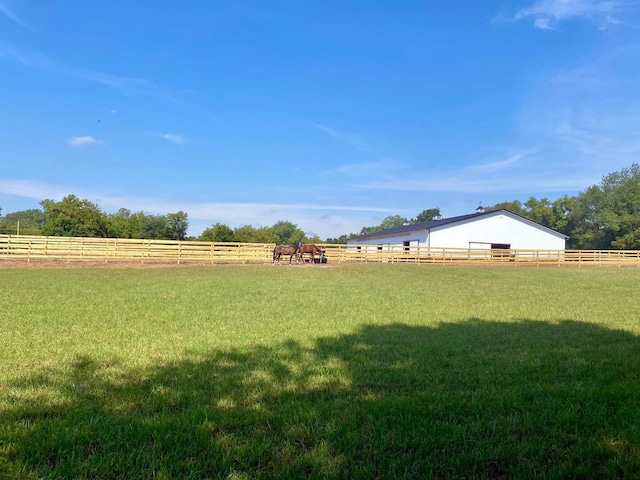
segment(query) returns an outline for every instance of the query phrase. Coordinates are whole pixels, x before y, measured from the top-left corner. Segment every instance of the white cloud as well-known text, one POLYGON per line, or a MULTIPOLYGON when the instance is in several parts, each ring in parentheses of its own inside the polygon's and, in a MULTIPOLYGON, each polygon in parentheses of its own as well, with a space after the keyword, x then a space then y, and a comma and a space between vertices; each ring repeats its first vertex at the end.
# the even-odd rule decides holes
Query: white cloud
POLYGON ((532 19, 537 29, 553 29, 555 25, 563 21, 579 19, 586 20, 597 25, 602 30, 614 24, 621 23, 620 19, 626 9, 637 2, 631 1, 624 2, 617 0, 538 0, 530 6, 522 9, 515 14, 514 20, 532 19))
POLYGON ((368 140, 362 136, 338 131, 335 129, 318 124, 314 124, 314 126, 339 142, 346 144, 355 149, 370 155, 376 155, 373 148, 368 140))
POLYGON ((72 137, 66 140, 68 144, 73 147, 82 147, 95 145, 104 143, 91 136, 79 136, 77 137, 72 137))
POLYGON ((45 198, 58 199, 62 199, 68 190, 60 186, 47 183, 37 182, 26 180, 4 179, 0 177, 0 194, 17 196, 18 197, 34 199, 40 201, 45 198))
POLYGON ((527 151, 517 152, 508 155, 506 159, 502 160, 498 160, 490 161, 486 163, 475 165, 468 167, 468 169, 473 170, 502 170, 516 165, 522 160, 536 152, 533 150, 529 150, 527 151))
POLYGON ((563 164, 567 165, 567 175, 588 174, 596 182, 602 175, 618 170, 638 161, 637 153, 640 146, 640 114, 637 108, 638 87, 637 79, 640 72, 640 43, 629 43, 602 49, 567 70, 553 73, 547 78, 540 78, 523 101, 518 122, 519 130, 526 135, 530 143, 535 143, 542 154, 537 158, 554 167, 563 164), (568 168, 569 161, 573 165, 568 168))
POLYGON ((9 6, 6 2, 0 2, 0 13, 7 17, 11 21, 23 27, 26 27, 26 25, 15 13, 9 6))
POLYGON ((161 133, 147 132, 147 136, 148 135, 156 137, 161 138, 171 143, 178 145, 184 145, 186 142, 184 135, 179 134, 161 133))
POLYGON ((161 137, 165 139, 165 140, 178 145, 182 145, 185 143, 185 139, 183 135, 169 134, 162 134, 161 137))
MULTIPOLYGON (((457 168, 440 168, 436 170, 417 166, 409 171, 391 171, 387 170, 379 175, 366 175, 364 170, 360 170, 358 178, 352 187, 369 190, 392 191, 427 195, 440 194, 466 195, 470 193, 477 193, 501 195, 509 194, 530 195, 543 192, 552 193, 567 193, 580 191, 593 183, 593 169, 576 169, 575 165, 565 160, 558 160, 564 152, 559 152, 549 148, 540 148, 506 148, 504 153, 500 156, 493 155, 483 160, 457 168)), ((433 162, 424 161, 425 166, 433 162)))

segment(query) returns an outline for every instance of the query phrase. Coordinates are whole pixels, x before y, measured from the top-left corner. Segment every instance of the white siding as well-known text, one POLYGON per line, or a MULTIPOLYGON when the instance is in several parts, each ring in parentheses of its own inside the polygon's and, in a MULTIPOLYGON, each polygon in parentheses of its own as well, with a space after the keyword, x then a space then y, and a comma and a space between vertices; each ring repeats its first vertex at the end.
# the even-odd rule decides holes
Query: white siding
MULTIPOLYGON (((475 221, 468 221, 457 224, 452 224, 432 229, 430 247, 470 248, 470 243, 490 243, 509 244, 511 249, 550 250, 565 250, 565 236, 520 219, 503 214, 493 216, 484 216, 475 221)), ((473 248, 478 248, 478 245, 473 245, 473 248)))
POLYGON ((369 238, 365 240, 360 240, 352 243, 356 243, 359 245, 397 245, 402 246, 404 241, 409 241, 411 246, 428 246, 428 232, 425 230, 418 230, 420 231, 408 232, 392 236, 389 236, 369 238))

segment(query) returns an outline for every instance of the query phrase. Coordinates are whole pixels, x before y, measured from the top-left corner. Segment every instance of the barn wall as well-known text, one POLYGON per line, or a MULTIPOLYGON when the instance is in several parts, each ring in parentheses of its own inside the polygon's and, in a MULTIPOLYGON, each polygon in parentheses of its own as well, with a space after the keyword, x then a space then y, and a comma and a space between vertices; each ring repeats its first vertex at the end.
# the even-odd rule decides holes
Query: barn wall
POLYGON ((365 240, 358 240, 357 242, 349 241, 347 243, 356 243, 359 245, 398 245, 402 246, 404 241, 410 241, 411 246, 428 246, 428 233, 425 229, 412 232, 408 232, 401 235, 387 236, 374 238, 370 238, 365 240))
MULTIPOLYGON (((494 243, 509 244, 511 249, 554 250, 565 250, 565 241, 564 236, 549 231, 517 218, 504 214, 498 214, 494 216, 488 215, 473 221, 469 221, 456 225, 449 225, 432 229, 430 243, 431 247, 470 248, 470 242, 487 244, 494 243)), ((479 248, 475 244, 473 248, 479 248)))

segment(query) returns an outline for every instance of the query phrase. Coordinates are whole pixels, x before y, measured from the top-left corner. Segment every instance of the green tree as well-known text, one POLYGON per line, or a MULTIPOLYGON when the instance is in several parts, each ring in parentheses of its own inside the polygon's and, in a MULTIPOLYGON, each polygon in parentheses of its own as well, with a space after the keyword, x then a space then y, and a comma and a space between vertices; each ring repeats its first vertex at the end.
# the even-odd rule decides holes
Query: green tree
POLYGON ((164 215, 148 215, 141 211, 134 213, 125 208, 121 208, 115 213, 108 215, 110 231, 110 236, 121 238, 150 239, 183 240, 186 238, 186 233, 189 224, 188 220, 188 216, 185 212, 181 211, 164 215))
MULTIPOLYGON (((281 221, 283 220, 277 222, 271 227, 272 231, 278 236, 277 244, 288 245, 293 244, 293 242, 302 241, 302 238, 293 238, 295 233, 300 231, 296 225, 289 221, 281 221)), ((304 232, 302 232, 302 236, 304 236, 304 232)))
POLYGON ((42 235, 55 236, 98 237, 104 237, 108 236, 109 230, 109 224, 107 216, 99 209, 97 205, 85 199, 80 199, 74 195, 68 195, 59 202, 55 202, 47 199, 41 202, 45 216, 45 223, 42 229, 42 235))
POLYGON ((272 230, 270 227, 261 227, 257 229, 249 225, 248 225, 235 229, 234 236, 237 242, 246 243, 277 243, 279 239, 277 235, 272 230))
POLYGON ((357 235, 352 233, 350 234, 345 234, 338 236, 340 237, 332 238, 327 238, 326 242, 324 243, 331 244, 346 244, 348 239, 352 238, 356 236, 357 235))
POLYGON ((610 174, 604 177, 600 185, 602 193, 603 204, 598 206, 596 217, 608 233, 605 238, 610 241, 610 248, 629 249, 640 249, 640 201, 640 165, 634 163, 632 166, 610 174))
POLYGON ((546 198, 538 199, 531 197, 523 204, 518 200, 507 202, 501 202, 491 207, 487 207, 487 210, 494 210, 505 209, 526 218, 563 233, 567 233, 568 223, 568 217, 573 207, 574 197, 569 197, 566 195, 552 202, 546 198))
POLYGON ((305 237, 305 240, 303 240, 303 243, 319 244, 323 243, 322 239, 316 234, 315 234, 311 237, 305 237))
POLYGON ((611 247, 619 249, 640 249, 640 165, 634 163, 632 166, 605 176, 601 184, 601 189, 604 193, 605 203, 602 213, 602 221, 606 229, 614 231, 614 237, 611 242, 611 247))
POLYGON ((305 232, 298 228, 294 232, 290 238, 290 244, 295 245, 299 243, 314 243, 312 242, 320 243, 312 239, 315 238, 318 238, 316 234, 313 238, 309 239, 305 232))
POLYGON ((502 202, 490 207, 486 207, 486 211, 505 209, 509 211, 518 215, 526 217, 527 214, 522 204, 519 200, 512 201, 502 202))
POLYGON ((570 218, 571 224, 571 238, 570 245, 572 248, 587 249, 604 249, 609 248, 613 239, 608 237, 605 227, 602 221, 602 206, 604 202, 603 193, 597 185, 592 185, 578 195, 570 218))
POLYGON ((432 218, 437 215, 441 215, 440 209, 438 208, 429 208, 431 209, 426 209, 421 212, 412 223, 417 223, 428 222, 434 219, 432 218))
POLYGON ((129 239, 134 238, 134 223, 131 211, 125 208, 121 208, 117 212, 108 215, 110 229, 109 236, 111 237, 129 239))
POLYGON ((590 186, 576 197, 567 220, 571 238, 570 245, 575 248, 592 249, 640 249, 640 165, 634 163, 632 166, 604 176, 600 184, 590 186))
POLYGON ((183 240, 186 238, 186 234, 189 225, 187 213, 180 211, 176 213, 170 213, 166 215, 167 231, 167 239, 178 240, 183 240))
POLYGON ((553 229, 565 234, 570 235, 570 217, 572 212, 575 207, 576 198, 565 195, 557 199, 553 202, 554 218, 554 224, 549 227, 553 229))
POLYGON ((166 216, 162 215, 147 215, 141 212, 138 217, 141 236, 137 238, 154 239, 160 240, 163 239, 169 239, 168 225, 166 216))
POLYGON ((393 228, 401 226, 407 223, 407 219, 399 215, 392 215, 386 217, 380 224, 381 229, 384 230, 393 228))
POLYGON ((234 231, 228 226, 220 223, 216 223, 211 227, 206 228, 203 232, 199 238, 199 240, 203 241, 212 242, 232 242, 236 241, 234 231))
POLYGON ((4 217, 0 217, 0 233, 17 234, 19 226, 19 233, 23 235, 41 235, 46 220, 45 213, 39 209, 30 209, 6 214, 4 217))
POLYGON ((524 204, 526 214, 524 215, 528 218, 542 225, 552 228, 554 228, 551 226, 556 224, 555 213, 552 202, 544 197, 539 200, 534 197, 530 197, 524 204))
POLYGON ((377 226, 367 227, 363 227, 359 235, 364 235, 373 233, 384 230, 393 228, 404 225, 407 221, 407 219, 399 215, 391 215, 386 217, 382 220, 381 224, 377 226))

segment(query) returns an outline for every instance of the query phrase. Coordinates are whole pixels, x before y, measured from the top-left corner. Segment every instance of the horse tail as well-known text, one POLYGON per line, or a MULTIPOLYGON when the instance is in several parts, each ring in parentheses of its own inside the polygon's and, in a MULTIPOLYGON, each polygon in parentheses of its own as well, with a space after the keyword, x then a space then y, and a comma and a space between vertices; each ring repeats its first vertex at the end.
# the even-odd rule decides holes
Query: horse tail
POLYGON ((276 246, 273 251, 273 261, 274 263, 276 259, 276 255, 278 251, 278 246, 276 246))

